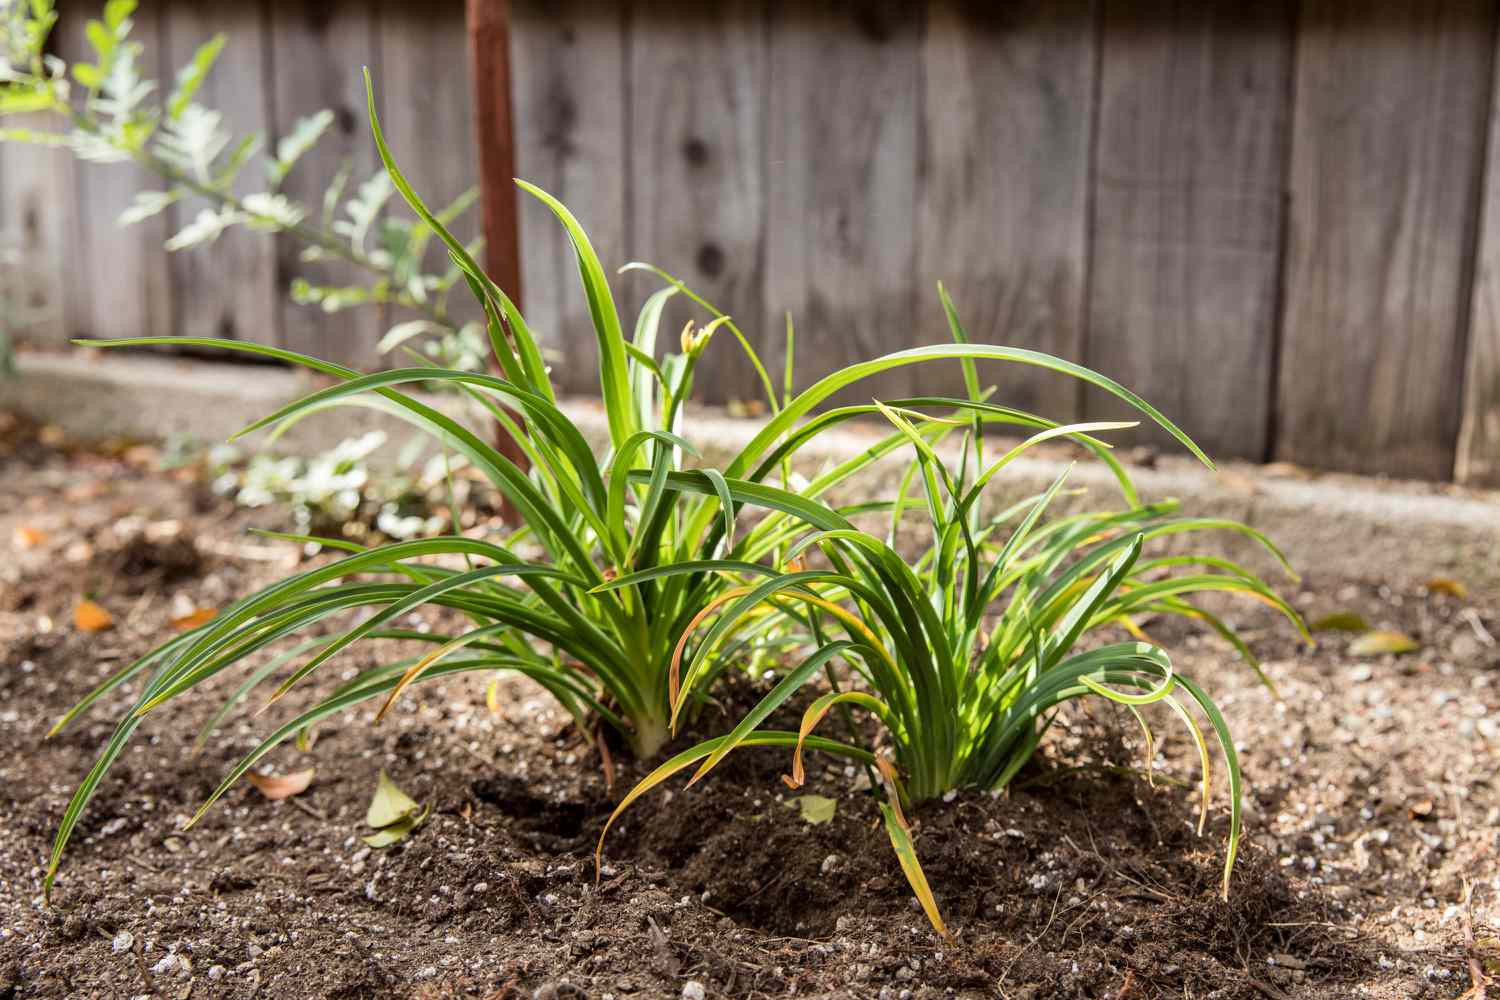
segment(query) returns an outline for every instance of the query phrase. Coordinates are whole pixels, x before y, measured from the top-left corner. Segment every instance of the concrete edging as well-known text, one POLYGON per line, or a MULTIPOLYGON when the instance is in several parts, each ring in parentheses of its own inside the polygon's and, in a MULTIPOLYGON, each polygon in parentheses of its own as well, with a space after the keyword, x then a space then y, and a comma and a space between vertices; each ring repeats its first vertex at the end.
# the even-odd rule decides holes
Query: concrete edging
MULTIPOLYGON (((1500 493, 1342 475, 1306 479, 1273 474, 1253 465, 1233 463, 1216 475, 1186 459, 1163 457, 1155 467, 1131 470, 1144 497, 1178 496, 1187 510, 1248 520, 1279 538, 1298 564, 1365 577, 1376 567, 1415 575, 1452 574, 1479 586, 1500 586, 1500 493)), ((138 354, 99 356, 97 352, 55 354, 21 353, 18 379, 0 383, 0 407, 18 410, 83 440, 117 437, 153 440, 178 432, 212 443, 319 385, 311 375, 282 368, 138 354)), ((395 417, 366 408, 342 408, 299 423, 277 445, 287 450, 323 450, 343 439, 379 427, 397 444, 415 432, 395 417)), ((737 448, 753 434, 753 423, 699 409, 686 426, 687 437, 703 444, 710 458, 737 448)), ((1061 472, 1062 460, 1024 457, 1007 470, 1007 483, 1018 491, 1040 491, 1061 472)), ((816 461, 867 447, 875 432, 858 427, 819 438, 806 456, 816 461)), ((593 399, 568 399, 561 404, 590 438, 602 439, 607 431, 601 406, 593 399)), ((1077 486, 1107 488, 1111 481, 1106 469, 1080 464, 1069 481, 1077 486)), ((437 407, 458 415, 462 405, 454 398, 423 397, 437 407)))

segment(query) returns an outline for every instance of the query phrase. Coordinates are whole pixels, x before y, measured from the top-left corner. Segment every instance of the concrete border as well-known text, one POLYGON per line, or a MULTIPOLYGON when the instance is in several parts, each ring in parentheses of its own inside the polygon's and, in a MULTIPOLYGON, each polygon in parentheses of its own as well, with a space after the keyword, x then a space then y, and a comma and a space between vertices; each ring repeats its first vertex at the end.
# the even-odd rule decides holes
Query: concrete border
MULTIPOLYGON (((1355 577, 1451 574, 1478 586, 1500 586, 1500 492, 1342 475, 1289 474, 1242 463, 1229 463, 1217 475, 1186 459, 1165 455, 1152 467, 1131 470, 1144 497, 1178 496, 1187 510, 1244 519, 1274 534, 1301 567, 1335 570, 1355 577)), ((96 350, 61 354, 29 352, 19 355, 19 379, 0 383, 0 406, 61 427, 69 436, 82 440, 120 437, 152 441, 177 432, 211 443, 320 384, 309 374, 271 366, 233 364, 138 353, 101 356, 96 350)), ((320 450, 374 427, 385 429, 397 446, 415 432, 395 418, 365 408, 344 408, 299 423, 277 446, 290 450, 320 450)), ((709 458, 727 454, 750 438, 754 423, 698 409, 686 427, 687 436, 702 445, 709 458)), ((1066 465, 1061 457, 1022 458, 1006 471, 1007 483, 1019 492, 1044 489, 1066 465)), ((816 463, 866 447, 877 435, 871 428, 857 428, 821 437, 807 457, 816 463)), ((562 405, 590 437, 601 441, 607 432, 601 406, 593 399, 570 399, 562 405)), ((1111 487, 1107 470, 1086 464, 1078 466, 1069 482, 1092 489, 1111 487)), ((463 412, 455 398, 423 397, 449 413, 463 412)))

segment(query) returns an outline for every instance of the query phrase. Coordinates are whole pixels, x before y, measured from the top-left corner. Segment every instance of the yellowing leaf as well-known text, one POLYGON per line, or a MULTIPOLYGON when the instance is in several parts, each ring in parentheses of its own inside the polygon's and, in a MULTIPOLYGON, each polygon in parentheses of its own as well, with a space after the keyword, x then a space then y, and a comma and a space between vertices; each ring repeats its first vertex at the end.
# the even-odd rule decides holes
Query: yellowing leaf
POLYGON ((378 829, 391 826, 414 816, 422 811, 422 807, 397 786, 382 769, 379 775, 377 787, 367 812, 366 822, 368 826, 378 829))
POLYGON ((301 793, 309 787, 316 769, 309 768, 304 770, 285 775, 265 775, 251 772, 246 775, 247 779, 258 789, 265 798, 274 801, 282 800, 301 793))
POLYGON ((1345 611, 1332 613, 1316 620, 1309 627, 1314 631, 1331 631, 1364 632, 1369 631, 1370 625, 1360 614, 1345 611))
POLYGON ((1455 579, 1442 577, 1427 580, 1425 586, 1428 592, 1434 594, 1443 594, 1461 599, 1468 597, 1468 590, 1465 584, 1455 579))
POLYGON ((886 830, 908 882, 934 929, 946 939, 948 934, 934 895, 917 858, 909 830, 897 807, 889 803, 881 803, 880 808, 884 818, 886 830))
POLYGON ((1372 631, 1360 636, 1351 643, 1348 651, 1351 656, 1373 656, 1385 654, 1400 654, 1412 652, 1421 648, 1419 643, 1403 633, 1392 631, 1372 631))
POLYGON ((88 632, 97 632, 107 630, 113 627, 114 621, 110 612, 95 602, 86 599, 80 601, 75 607, 73 615, 74 625, 80 630, 88 632))
POLYGON ((837 804, 835 800, 827 797, 816 795, 803 795, 794 800, 800 810, 802 819, 810 825, 820 825, 831 821, 836 813, 837 804))
POLYGON ((428 809, 422 809, 418 814, 409 816, 361 838, 365 844, 374 849, 379 849, 391 846, 406 838, 428 815, 428 809))
POLYGON ((187 631, 205 624, 213 619, 217 613, 217 609, 200 607, 185 615, 172 618, 170 624, 179 631, 187 631))

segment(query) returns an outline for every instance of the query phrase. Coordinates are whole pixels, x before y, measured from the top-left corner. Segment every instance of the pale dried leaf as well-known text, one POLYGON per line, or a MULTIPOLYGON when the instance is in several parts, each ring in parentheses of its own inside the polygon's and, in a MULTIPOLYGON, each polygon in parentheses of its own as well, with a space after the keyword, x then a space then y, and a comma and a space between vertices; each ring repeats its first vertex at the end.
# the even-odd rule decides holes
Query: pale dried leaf
POLYGON ((428 814, 429 809, 422 809, 419 813, 405 817, 361 838, 364 843, 375 850, 391 846, 404 839, 418 826, 424 821, 428 814))
POLYGON ((285 775, 270 775, 251 772, 246 775, 247 779, 258 789, 265 798, 274 801, 282 800, 301 793, 309 787, 315 772, 315 768, 308 768, 304 770, 285 775))
POLYGON ((368 826, 379 829, 393 825, 414 816, 421 811, 421 806, 397 786, 382 769, 379 774, 378 783, 367 812, 366 822, 368 826))
POLYGON ((803 795, 794 800, 800 811, 802 819, 810 825, 820 825, 831 821, 835 817, 837 805, 836 800, 821 795, 803 795))
POLYGON ((1420 643, 1402 632, 1377 630, 1365 633, 1354 640, 1351 644, 1348 651, 1351 656, 1374 656, 1386 654, 1400 654, 1412 652, 1420 649, 1420 643))

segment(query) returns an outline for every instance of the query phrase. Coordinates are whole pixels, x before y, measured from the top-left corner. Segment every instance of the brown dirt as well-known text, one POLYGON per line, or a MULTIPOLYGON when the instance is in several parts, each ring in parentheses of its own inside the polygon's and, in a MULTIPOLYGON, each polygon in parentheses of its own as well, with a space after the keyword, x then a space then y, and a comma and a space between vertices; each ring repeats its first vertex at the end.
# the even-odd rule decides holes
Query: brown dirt
MULTIPOLYGON (((42 740, 51 720, 105 675, 168 634, 184 607, 217 607, 287 571, 298 555, 243 534, 249 518, 205 499, 190 478, 156 473, 148 451, 80 452, 11 423, 0 427, 0 805, 0 997, 678 997, 691 979, 709 996, 1018 997, 1457 997, 1470 988, 1468 927, 1482 944, 1500 920, 1500 797, 1495 786, 1499 651, 1481 636, 1500 632, 1500 594, 1428 594, 1421 567, 1372 567, 1364 579, 1308 577, 1294 593, 1310 616, 1349 609, 1418 637, 1424 650, 1409 657, 1354 661, 1337 634, 1309 652, 1259 607, 1232 609, 1282 688, 1278 704, 1212 639, 1175 622, 1147 626, 1218 698, 1240 742, 1249 786, 1246 842, 1228 903, 1217 899, 1227 817, 1217 788, 1207 835, 1196 838, 1195 756, 1159 717, 1162 781, 1154 789, 1136 775, 1142 745, 1128 718, 1097 705, 1071 712, 1009 797, 968 794, 918 810, 918 850, 956 938, 938 940, 910 899, 858 773, 819 759, 799 794, 779 784, 785 755, 744 751, 693 790, 674 781, 636 806, 611 835, 603 878, 595 886, 591 847, 612 802, 594 754, 536 688, 511 683, 501 716, 489 715, 479 680, 422 689, 379 727, 365 714, 324 727, 310 752, 278 751, 277 770, 317 767, 310 790, 276 804, 237 788, 189 834, 177 828, 268 722, 238 713, 200 757, 189 756, 192 736, 218 703, 205 693, 161 713, 114 770, 79 828, 50 908, 39 894, 47 850, 63 806, 127 701, 119 696, 57 739, 42 740), (382 766, 434 814, 407 842, 381 853, 359 843, 365 805, 382 766), (72 627, 72 606, 86 595, 114 613, 116 629, 90 635, 72 627), (790 802, 804 792, 837 800, 833 821, 809 827, 790 802), (1474 885, 1473 918, 1461 903, 1474 885)), ((370 647, 346 664, 352 669, 384 654, 370 647)))

